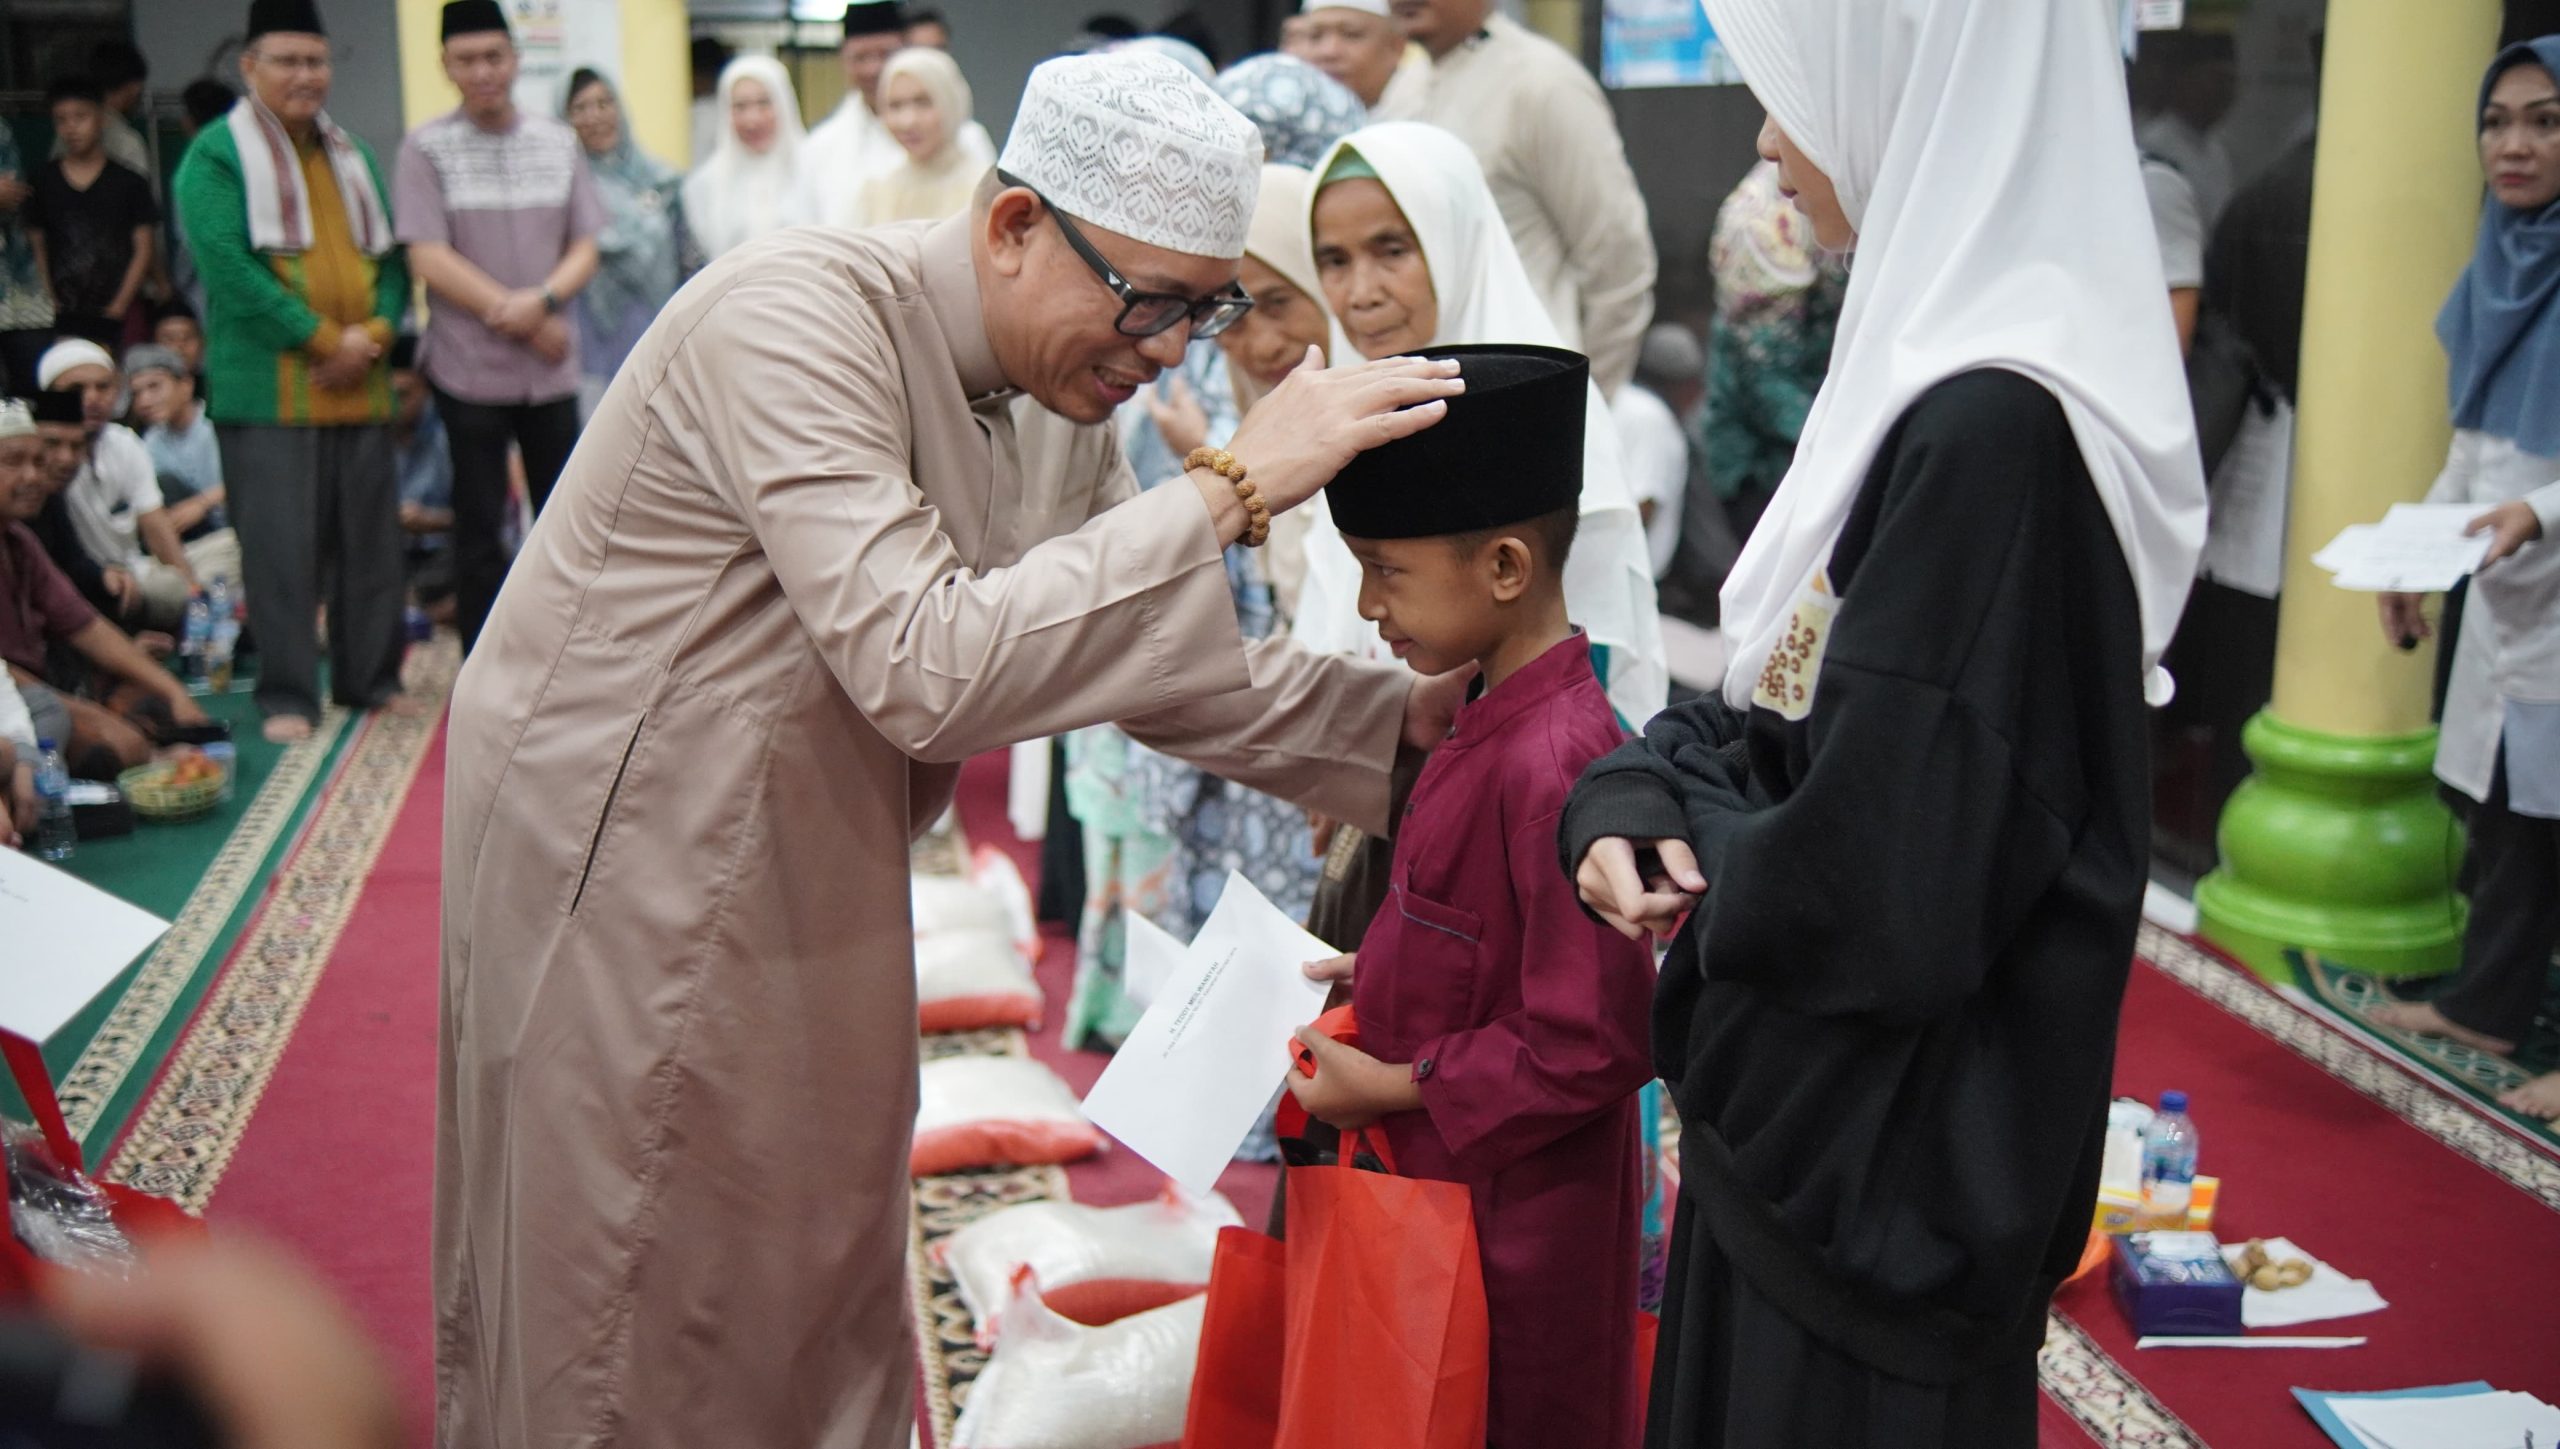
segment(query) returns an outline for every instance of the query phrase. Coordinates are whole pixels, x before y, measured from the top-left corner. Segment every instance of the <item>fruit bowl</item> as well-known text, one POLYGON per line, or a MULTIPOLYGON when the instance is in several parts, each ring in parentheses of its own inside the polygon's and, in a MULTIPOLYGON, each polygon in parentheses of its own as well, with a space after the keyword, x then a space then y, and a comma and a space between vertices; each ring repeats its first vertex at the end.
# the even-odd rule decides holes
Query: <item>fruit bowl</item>
POLYGON ((187 821, 209 814, 220 804, 226 783, 221 767, 202 755, 192 753, 150 762, 124 771, 118 777, 119 788, 138 816, 161 822, 187 821))

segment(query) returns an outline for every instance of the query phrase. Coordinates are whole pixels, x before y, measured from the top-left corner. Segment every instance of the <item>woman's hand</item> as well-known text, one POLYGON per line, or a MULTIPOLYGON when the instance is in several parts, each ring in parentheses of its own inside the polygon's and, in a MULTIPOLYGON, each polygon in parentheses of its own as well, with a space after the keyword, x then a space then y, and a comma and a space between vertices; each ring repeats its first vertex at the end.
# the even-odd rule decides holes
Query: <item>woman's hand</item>
POLYGON ((2490 547, 2480 566, 2484 570, 2515 553, 2525 545, 2541 538, 2543 531, 2540 518, 2526 500, 2516 499, 2501 504, 2471 521, 2465 530, 2466 536, 2488 532, 2493 535, 2490 547))
POLYGON ((1637 843, 1624 838, 1605 838, 1592 844, 1578 868, 1576 882, 1582 901, 1611 926, 1632 940, 1648 934, 1668 939, 1682 918, 1709 889, 1691 848, 1683 839, 1662 839, 1649 843, 1662 864, 1662 871, 1648 879, 1637 870, 1637 843))
POLYGON ((1164 388, 1147 390, 1141 397, 1148 414, 1174 458, 1183 459, 1206 442, 1209 420, 1203 407, 1184 380, 1178 376, 1169 379, 1164 388))
POLYGON ((2424 613, 2425 595, 2409 593, 2386 592, 2378 595, 2381 626, 2387 641, 2399 649, 2413 649, 2433 633, 2424 613))
POLYGON ((1471 663, 1441 675, 1418 677, 1408 691, 1404 742, 1418 751, 1435 750, 1447 737, 1479 670, 1471 663))

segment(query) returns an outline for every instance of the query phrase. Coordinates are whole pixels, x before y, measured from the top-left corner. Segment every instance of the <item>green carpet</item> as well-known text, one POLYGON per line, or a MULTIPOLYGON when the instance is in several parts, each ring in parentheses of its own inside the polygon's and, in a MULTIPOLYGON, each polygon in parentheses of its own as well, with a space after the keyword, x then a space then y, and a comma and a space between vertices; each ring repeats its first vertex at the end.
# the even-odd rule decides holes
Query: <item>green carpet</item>
POLYGON ((2399 1058, 2449 1086, 2551 1150, 2560 1151, 2560 1124, 2520 1114, 2498 1103, 2498 1096, 2544 1072, 2560 1069, 2560 999, 2548 1007, 2514 1057, 2501 1057, 2442 1038, 2401 1033, 2371 1020, 2370 1012, 2403 1000, 2385 981, 2306 952, 2288 951, 2296 989, 2343 1020, 2371 1044, 2399 1058))
MULTIPOLYGON (((66 867, 72 874, 172 923, 172 930, 43 1048, 69 1122, 93 1160, 115 1139, 265 893, 353 734, 356 719, 333 707, 308 743, 288 749, 265 742, 247 678, 223 695, 200 697, 209 715, 231 724, 238 753, 233 797, 206 817, 174 825, 143 821, 130 836, 81 842, 66 867)), ((0 1113, 25 1121, 27 1110, 13 1084, 0 1080, 0 1113)))

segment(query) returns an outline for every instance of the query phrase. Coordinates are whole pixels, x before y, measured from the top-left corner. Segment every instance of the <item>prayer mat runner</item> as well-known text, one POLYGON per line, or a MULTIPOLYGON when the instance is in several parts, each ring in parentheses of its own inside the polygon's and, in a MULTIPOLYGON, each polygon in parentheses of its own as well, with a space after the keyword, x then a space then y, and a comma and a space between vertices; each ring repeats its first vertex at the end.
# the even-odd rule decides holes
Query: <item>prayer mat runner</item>
MULTIPOLYGON (((237 751, 232 795, 208 815, 183 823, 139 821, 131 835, 82 841, 65 868, 79 878, 172 923, 169 931, 43 1047, 68 1122, 90 1156, 115 1139, 215 973, 256 912, 341 763, 352 731, 345 711, 328 710, 307 742, 288 748, 266 743, 246 679, 226 693, 198 696, 209 715, 232 726, 237 751)), ((24 1121, 27 1110, 12 1083, 0 1082, 0 1112, 24 1121)))
POLYGON ((2515 1112, 2501 1105, 2498 1097, 2542 1073, 2560 1069, 2560 1014, 2547 1009, 2513 1057, 2503 1057, 2444 1038, 2399 1032, 2372 1021, 2372 1011, 2402 1001, 2382 980, 2310 953, 2288 952, 2295 993, 2363 1044, 2401 1060, 2440 1084, 2473 1100, 2478 1106, 2546 1150, 2560 1154, 2560 1123, 2515 1112))

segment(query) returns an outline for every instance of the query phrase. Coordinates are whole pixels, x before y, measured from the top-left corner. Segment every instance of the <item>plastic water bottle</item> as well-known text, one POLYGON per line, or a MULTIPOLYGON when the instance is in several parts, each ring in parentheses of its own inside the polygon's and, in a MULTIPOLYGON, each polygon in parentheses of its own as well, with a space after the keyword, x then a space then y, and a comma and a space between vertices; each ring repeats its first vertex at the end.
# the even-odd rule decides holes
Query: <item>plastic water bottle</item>
POLYGON ((2187 1113, 2188 1101, 2185 1092, 2172 1090, 2162 1093, 2159 1111, 2144 1133, 2143 1199, 2145 1219, 2154 1227, 2185 1228, 2198 1161, 2198 1132, 2187 1113))
POLYGON ((209 583, 207 593, 211 628, 204 657, 204 676, 210 688, 217 693, 227 692, 230 685, 234 652, 240 628, 236 604, 232 596, 227 578, 218 576, 209 583))
POLYGON ((39 741, 39 753, 35 771, 35 784, 39 802, 39 818, 37 830, 37 854, 44 860, 57 862, 69 859, 74 853, 77 835, 72 808, 68 800, 69 778, 67 769, 53 739, 39 741))
POLYGON ((205 658, 213 630, 213 616, 210 601, 202 591, 190 598, 185 610, 180 644, 181 678, 192 683, 205 677, 205 658))

